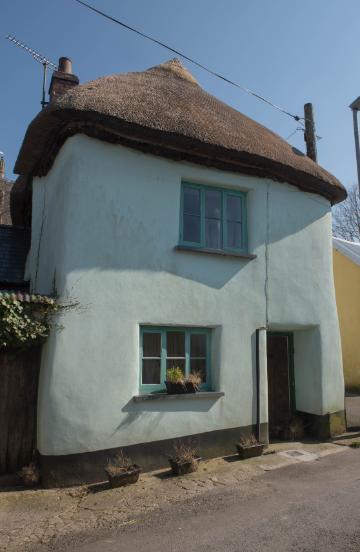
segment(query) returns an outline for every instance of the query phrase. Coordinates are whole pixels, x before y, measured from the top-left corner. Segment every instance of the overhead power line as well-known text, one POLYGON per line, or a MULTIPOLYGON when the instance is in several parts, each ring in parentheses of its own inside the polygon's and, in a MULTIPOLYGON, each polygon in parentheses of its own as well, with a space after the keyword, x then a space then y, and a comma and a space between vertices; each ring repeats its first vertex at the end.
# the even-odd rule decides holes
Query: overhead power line
POLYGON ((107 14, 82 0, 74 0, 79 4, 126 29, 131 31, 144 38, 168 50, 207 72, 212 75, 220 79, 250 95, 262 101, 298 122, 299 121, 304 120, 304 118, 290 112, 275 104, 259 94, 240 84, 235 82, 205 66, 199 62, 172 47, 153 37, 107 14))

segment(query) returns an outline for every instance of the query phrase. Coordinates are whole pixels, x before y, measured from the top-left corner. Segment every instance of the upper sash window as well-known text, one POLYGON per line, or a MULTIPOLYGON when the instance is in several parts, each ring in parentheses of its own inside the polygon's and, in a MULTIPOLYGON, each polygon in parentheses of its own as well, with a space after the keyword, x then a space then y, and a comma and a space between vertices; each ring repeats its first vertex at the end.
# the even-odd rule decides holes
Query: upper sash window
POLYGON ((246 194, 238 191, 202 186, 183 182, 181 194, 181 212, 180 243, 190 247, 233 252, 247 252, 246 204, 246 194))

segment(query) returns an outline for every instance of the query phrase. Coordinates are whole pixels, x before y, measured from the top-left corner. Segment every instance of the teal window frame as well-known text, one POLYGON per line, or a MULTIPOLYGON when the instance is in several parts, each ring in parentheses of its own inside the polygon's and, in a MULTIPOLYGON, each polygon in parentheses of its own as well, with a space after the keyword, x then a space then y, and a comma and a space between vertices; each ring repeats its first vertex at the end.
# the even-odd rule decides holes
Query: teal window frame
POLYGON ((172 357, 167 357, 166 342, 166 336, 167 332, 185 332, 185 376, 190 375, 190 359, 203 358, 205 357, 190 357, 190 336, 193 334, 200 335, 206 335, 206 383, 201 385, 201 390, 207 391, 211 389, 211 329, 207 328, 168 326, 162 326, 158 327, 145 325, 140 327, 140 392, 143 393, 149 393, 165 391, 166 367, 167 359, 172 357), (161 384, 142 384, 142 377, 143 359, 158 358, 160 357, 143 357, 143 335, 146 333, 161 333, 161 351, 160 364, 161 368, 160 375, 161 384))
POLYGON ((222 251, 231 253, 248 254, 247 216, 247 194, 244 192, 227 188, 195 184, 187 181, 183 181, 181 187, 180 216, 180 234, 179 245, 194 249, 205 249, 209 251, 222 251), (205 192, 208 191, 217 191, 221 193, 221 209, 220 228, 220 236, 221 248, 215 248, 207 246, 205 242, 205 192), (189 188, 199 190, 200 194, 200 242, 193 242, 184 240, 184 189, 189 188), (228 221, 226 209, 227 202, 226 199, 230 196, 235 196, 241 198, 241 247, 235 248, 226 246, 227 242, 227 223, 228 221))

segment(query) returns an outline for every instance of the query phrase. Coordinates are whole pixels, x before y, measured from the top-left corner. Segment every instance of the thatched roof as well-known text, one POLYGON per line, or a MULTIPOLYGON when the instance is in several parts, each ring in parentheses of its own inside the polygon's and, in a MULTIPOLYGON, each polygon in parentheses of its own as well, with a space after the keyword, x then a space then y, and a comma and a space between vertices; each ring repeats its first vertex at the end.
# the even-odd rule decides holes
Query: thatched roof
POLYGON ((294 185, 305 191, 321 194, 335 204, 346 197, 346 191, 337 179, 274 133, 204 91, 178 60, 173 60, 143 72, 120 74, 101 78, 73 88, 42 110, 29 126, 15 166, 15 172, 20 174, 45 175, 49 170, 60 147, 69 136, 80 133, 177 160, 184 160, 232 171, 262 176, 294 185))

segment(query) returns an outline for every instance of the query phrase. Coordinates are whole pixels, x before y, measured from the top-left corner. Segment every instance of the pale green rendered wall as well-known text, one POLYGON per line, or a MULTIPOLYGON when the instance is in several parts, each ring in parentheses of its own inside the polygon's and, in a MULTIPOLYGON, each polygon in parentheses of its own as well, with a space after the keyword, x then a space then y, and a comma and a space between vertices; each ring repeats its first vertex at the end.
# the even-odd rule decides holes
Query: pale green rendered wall
MULTIPOLYGON (((271 329, 295 330, 295 359, 297 408, 311 413, 320 414, 343 409, 343 384, 338 325, 334 296, 331 261, 331 216, 329 203, 319 196, 307 194, 285 184, 170 161, 78 135, 66 141, 48 175, 33 181, 33 236, 28 268, 34 290, 43 293, 56 292, 80 301, 83 310, 68 312, 61 317, 62 331, 53 333, 44 349, 40 379, 38 422, 38 448, 42 454, 65 454, 109 448, 252 424, 256 418, 255 365, 255 330, 268 324, 271 329), (215 390, 225 391, 225 396, 216 400, 161 401, 134 403, 131 398, 139 392, 139 324, 200 326, 213 327, 212 376, 215 390), (232 187, 248 192, 249 251, 257 255, 255 261, 173 251, 178 242, 181 179, 212 185, 232 187)), ((262 421, 267 422, 266 341, 262 331, 261 339, 262 421)))

